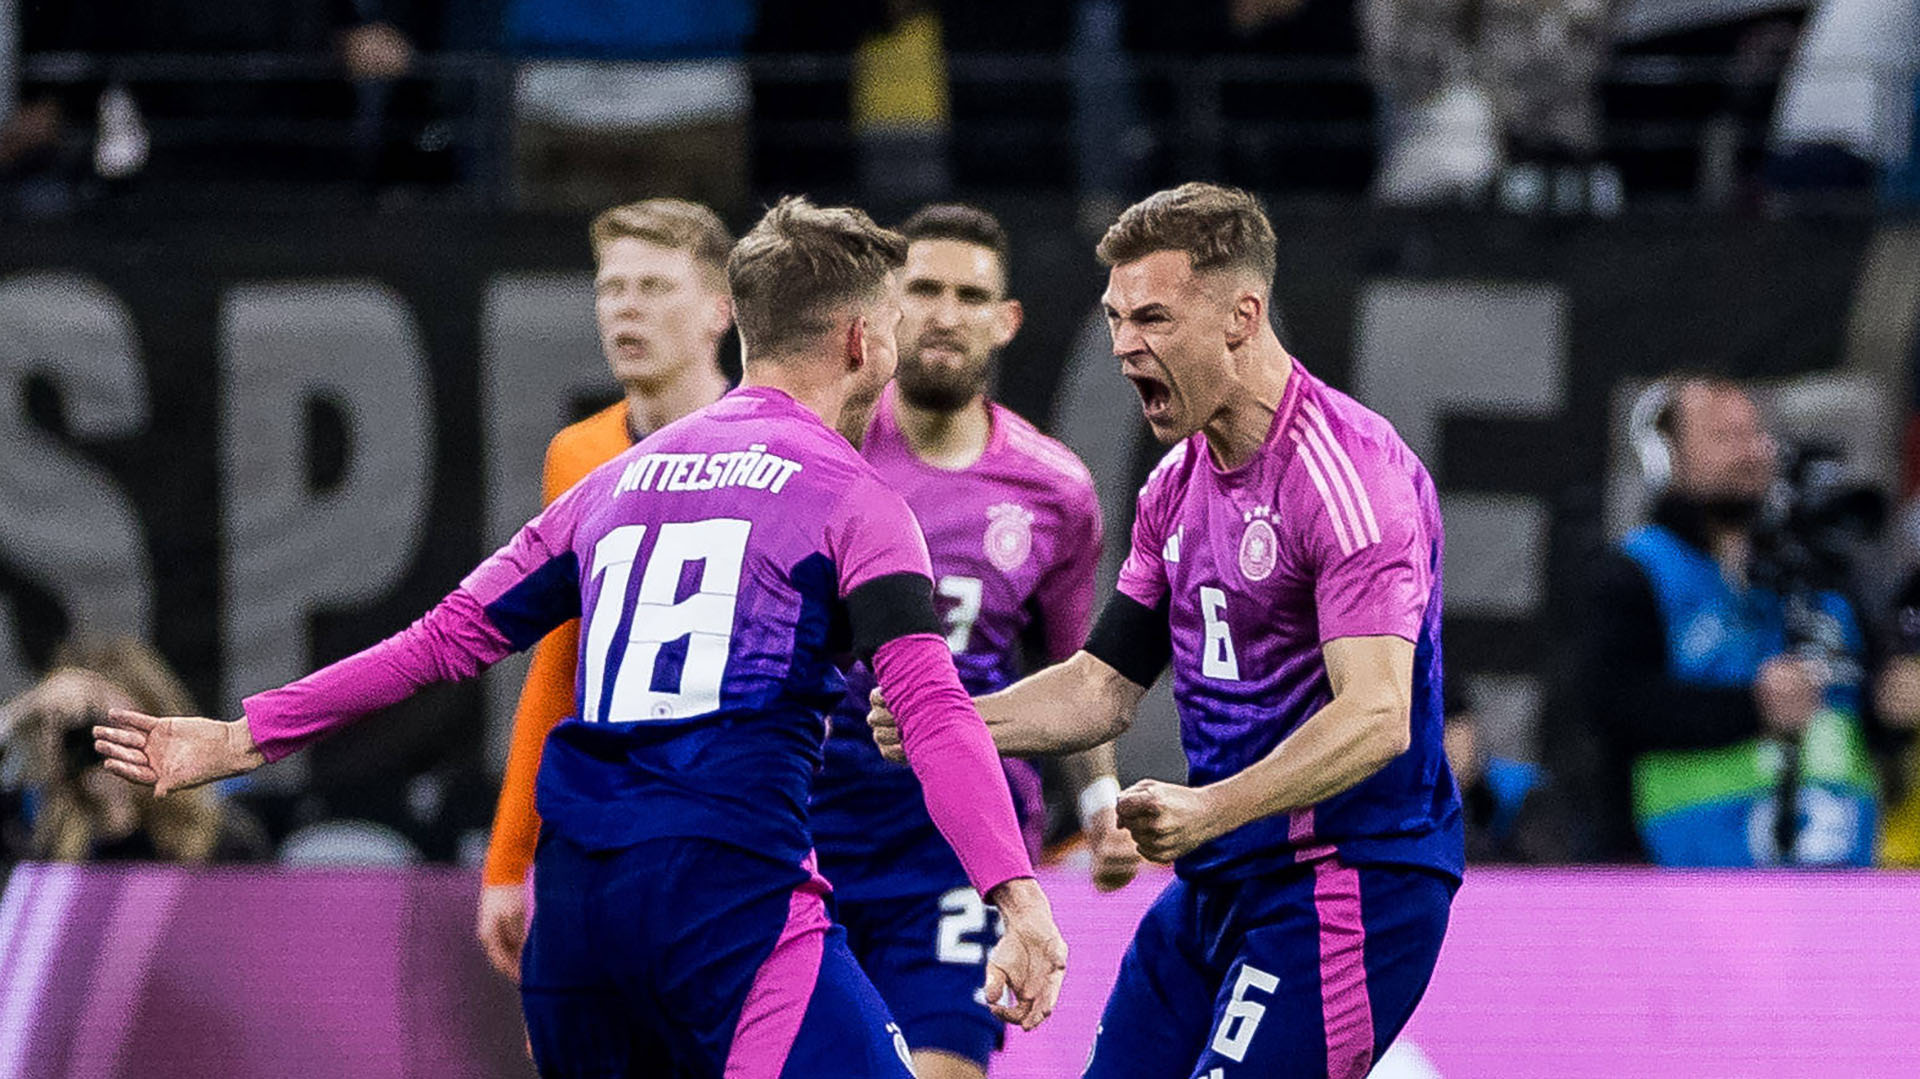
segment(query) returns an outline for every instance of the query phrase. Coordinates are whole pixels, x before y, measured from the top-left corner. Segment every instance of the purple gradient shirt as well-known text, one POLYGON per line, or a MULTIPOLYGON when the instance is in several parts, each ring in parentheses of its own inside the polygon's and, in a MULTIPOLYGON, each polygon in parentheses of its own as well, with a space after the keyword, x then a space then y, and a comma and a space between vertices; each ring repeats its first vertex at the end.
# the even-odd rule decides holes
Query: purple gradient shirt
MULTIPOLYGON (((934 573, 936 600, 963 685, 974 696, 996 691, 1018 678, 1028 648, 1046 663, 1063 660, 1082 647, 1088 630, 1101 542, 1101 516, 1090 473, 1074 453, 1007 408, 989 403, 990 439, 979 460, 961 470, 930 466, 913 452, 894 415, 895 391, 889 386, 866 436, 863 453, 885 483, 904 498, 925 533, 934 573)), ((848 673, 849 695, 833 716, 824 773, 814 786, 813 823, 822 870, 844 899, 886 899, 946 889, 959 875, 959 864, 930 821, 919 786, 907 768, 881 759, 865 721, 872 674, 863 665, 848 673)), ((1038 772, 1029 762, 1009 760, 1008 778, 1034 854, 1045 824, 1038 772)))
MULTIPOLYGON (((582 619, 576 714, 555 728, 544 750, 536 797, 544 829, 588 849, 613 849, 657 837, 700 837, 730 843, 791 866, 809 854, 808 790, 821 763, 826 714, 843 701, 847 687, 839 665, 851 647, 845 598, 865 582, 893 574, 931 577, 924 539, 904 501, 840 435, 778 389, 744 388, 652 435, 567 490, 438 606, 402 633, 293 684, 247 699, 247 719, 257 744, 270 760, 434 681, 468 677, 576 615, 582 619)), ((948 674, 959 709, 915 719, 932 758, 914 761, 916 774, 941 774, 938 805, 982 890, 1031 871, 988 737, 948 674)), ((918 680, 898 688, 939 696, 939 672, 919 671, 918 680)))
POLYGON ((1350 864, 1407 864, 1460 876, 1464 859, 1458 791, 1442 749, 1440 616, 1443 532, 1434 485, 1425 468, 1386 420, 1314 377, 1296 360, 1265 443, 1248 463, 1227 472, 1215 464, 1201 432, 1171 449, 1141 490, 1130 552, 1117 581, 1119 590, 1147 607, 1167 605, 1172 633, 1174 690, 1191 785, 1202 786, 1236 774, 1261 759, 1332 699, 1321 645, 1336 638, 1397 635, 1415 644, 1410 748, 1369 779, 1314 806, 1256 821, 1203 845, 1176 863, 1181 876, 1203 880, 1239 880, 1336 852, 1350 864))

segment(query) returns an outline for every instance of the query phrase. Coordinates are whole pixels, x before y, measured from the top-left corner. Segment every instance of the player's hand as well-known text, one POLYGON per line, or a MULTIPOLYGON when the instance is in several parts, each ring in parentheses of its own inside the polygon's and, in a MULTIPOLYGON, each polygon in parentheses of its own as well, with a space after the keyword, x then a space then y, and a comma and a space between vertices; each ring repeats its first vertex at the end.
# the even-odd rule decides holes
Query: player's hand
POLYGON ((987 897, 999 910, 1004 933, 988 957, 984 996, 992 1013, 1004 1021, 1019 1024, 1023 1030, 1032 1031, 1051 1014, 1057 1002, 1066 966, 1067 946, 1052 918, 1049 902, 1034 879, 1025 877, 1004 882, 987 897))
POLYGON ((1821 706, 1827 678, 1824 665, 1801 657, 1783 655, 1769 658, 1760 665, 1753 687, 1753 692, 1763 724, 1769 733, 1787 736, 1799 735, 1821 706))
POLYGON ((906 763, 906 758, 897 719, 888 709, 881 690, 877 687, 871 691, 869 699, 871 709, 867 718, 876 745, 885 759, 897 763, 906 763))
POLYGON ((1114 808, 1106 808, 1087 822, 1086 830, 1091 856, 1091 877, 1097 892, 1112 892, 1124 887, 1135 878, 1142 860, 1141 853, 1131 832, 1119 826, 1114 808))
POLYGON ((1145 778, 1122 792, 1115 808, 1118 824, 1131 833, 1143 857, 1157 863, 1170 863, 1216 836, 1217 830, 1211 806, 1205 793, 1198 789, 1145 778))
POLYGON ((517 983, 520 976, 520 960, 527 930, 528 906, 525 886, 521 884, 483 885, 477 911, 477 935, 491 965, 499 972, 517 983))
POLYGON ((255 746, 245 720, 226 722, 197 717, 156 717, 126 708, 109 711, 109 723, 93 727, 96 751, 103 756, 106 770, 130 781, 153 787, 157 796, 248 772, 264 763, 264 757, 255 746))

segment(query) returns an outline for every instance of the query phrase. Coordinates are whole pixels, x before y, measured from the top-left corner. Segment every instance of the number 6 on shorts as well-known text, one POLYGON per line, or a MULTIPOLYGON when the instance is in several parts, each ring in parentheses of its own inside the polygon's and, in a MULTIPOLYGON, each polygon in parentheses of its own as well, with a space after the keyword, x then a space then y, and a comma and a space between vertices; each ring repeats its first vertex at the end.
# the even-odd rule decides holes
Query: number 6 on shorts
POLYGON ((1249 990, 1269 995, 1279 986, 1279 978, 1243 963, 1227 1007, 1223 1011, 1211 1045, 1213 1051, 1237 1063, 1242 1062, 1266 1009, 1266 1005, 1246 999, 1249 990))

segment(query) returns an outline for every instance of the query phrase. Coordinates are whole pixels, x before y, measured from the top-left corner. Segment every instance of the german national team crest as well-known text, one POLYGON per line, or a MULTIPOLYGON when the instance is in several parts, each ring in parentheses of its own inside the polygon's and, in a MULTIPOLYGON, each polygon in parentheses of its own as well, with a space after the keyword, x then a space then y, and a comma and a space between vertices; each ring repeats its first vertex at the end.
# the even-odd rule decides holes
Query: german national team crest
POLYGON ((986 510, 989 521, 983 540, 984 552, 989 562, 1003 573, 1009 573, 1025 564, 1031 554, 1033 513, 1014 503, 999 503, 986 510))
POLYGON ((1258 507, 1242 514, 1246 526, 1239 545, 1238 556, 1239 566, 1244 577, 1250 581, 1262 581, 1271 574, 1277 563, 1277 536, 1269 520, 1272 510, 1267 507, 1258 507))

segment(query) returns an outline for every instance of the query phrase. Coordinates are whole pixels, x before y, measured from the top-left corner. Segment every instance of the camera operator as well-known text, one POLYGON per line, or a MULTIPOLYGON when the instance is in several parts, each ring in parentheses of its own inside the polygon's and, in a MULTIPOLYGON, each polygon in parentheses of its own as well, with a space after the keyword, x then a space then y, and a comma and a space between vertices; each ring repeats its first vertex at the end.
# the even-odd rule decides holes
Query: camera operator
POLYGON ((1574 640, 1574 693, 1596 761, 1588 775, 1598 857, 1682 866, 1746 866, 1782 863, 1864 865, 1872 860, 1876 826, 1876 784, 1863 730, 1866 642, 1854 607, 1843 595, 1824 548, 1800 526, 1805 513, 1787 513, 1785 528, 1764 526, 1762 516, 1778 475, 1777 449, 1751 396, 1730 379, 1702 376, 1670 378, 1648 390, 1634 407, 1635 447, 1650 482, 1663 487, 1648 522, 1598 561, 1574 640))
POLYGON ((262 860, 271 852, 263 831, 253 819, 206 788, 172 793, 163 798, 106 772, 93 748, 92 728, 112 708, 132 708, 152 714, 191 714, 194 707, 184 688, 156 652, 138 640, 69 641, 56 652, 54 669, 35 686, 0 708, 0 750, 4 750, 4 773, 15 782, 20 818, 0 821, 0 837, 13 840, 0 850, 0 861, 21 857, 64 862, 151 860, 190 864, 262 860))

